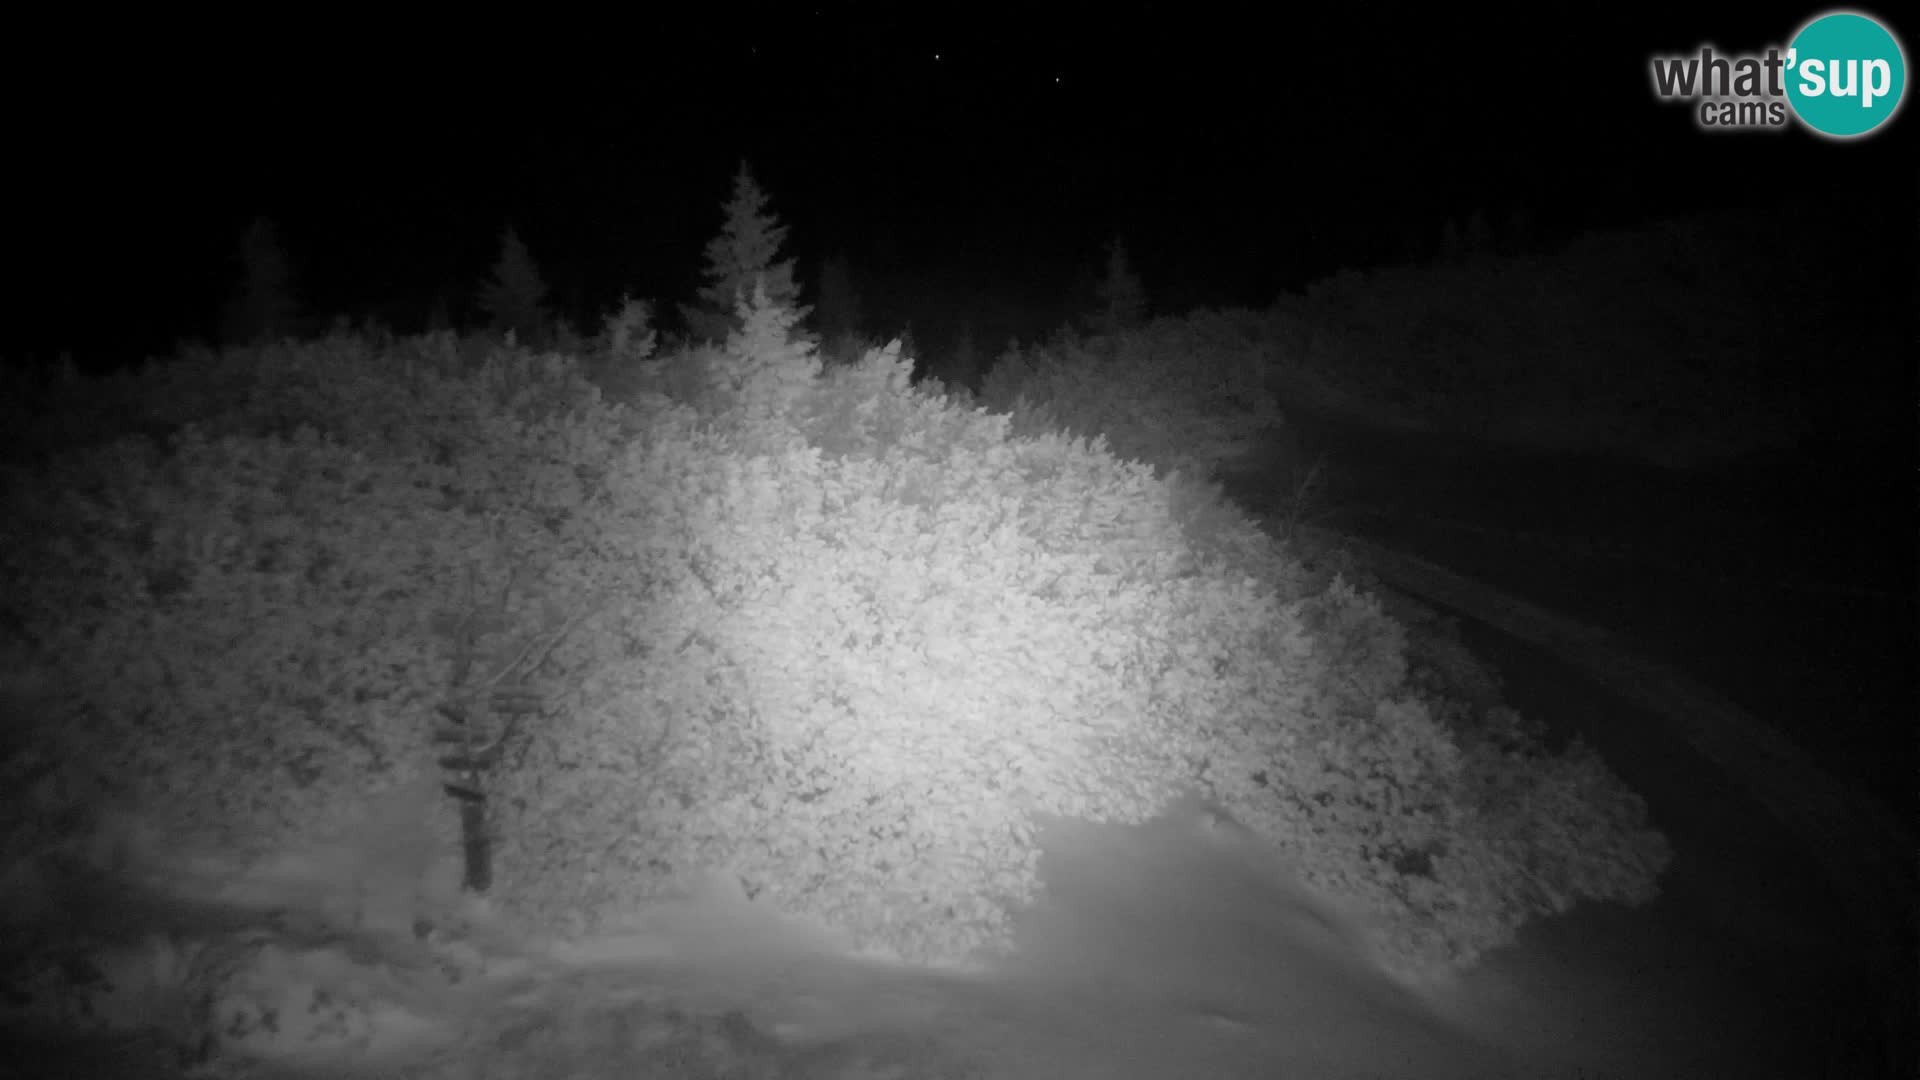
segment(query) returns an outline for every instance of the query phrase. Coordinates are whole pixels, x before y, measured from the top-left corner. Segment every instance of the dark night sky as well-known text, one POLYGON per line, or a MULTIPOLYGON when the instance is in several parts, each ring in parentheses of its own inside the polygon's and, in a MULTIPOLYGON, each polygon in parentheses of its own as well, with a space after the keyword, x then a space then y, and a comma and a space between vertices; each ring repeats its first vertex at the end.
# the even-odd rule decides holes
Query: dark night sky
POLYGON ((747 156, 792 233, 789 249, 804 261, 841 251, 869 275, 1056 296, 1098 262, 1101 242, 1119 231, 1163 306, 1258 302, 1335 269, 1403 258, 1469 209, 1528 209, 1548 234, 1795 193, 1912 198, 1909 129, 1841 146, 1798 133, 1708 137, 1681 110, 1654 103, 1645 70, 1649 52, 1780 42, 1814 10, 1729 4, 1691 14, 1664 5, 1549 24, 1546 16, 1348 2, 1288 11, 1270 24, 1248 22, 1249 5, 1034 5, 782 5, 771 20, 731 4, 713 18, 659 20, 636 6, 617 24, 440 28, 438 37, 365 23, 247 28, 246 47, 216 46, 214 28, 121 26, 118 45, 53 27, 19 35, 6 84, 13 198, 12 263, 30 282, 3 354, 44 356, 69 347, 88 362, 167 349, 176 338, 210 333, 246 221, 262 213, 278 222, 311 306, 325 312, 391 306, 391 321, 406 330, 438 289, 460 304, 491 261, 504 223, 516 224, 565 308, 593 310, 624 289, 676 301, 690 295, 736 161, 747 156))

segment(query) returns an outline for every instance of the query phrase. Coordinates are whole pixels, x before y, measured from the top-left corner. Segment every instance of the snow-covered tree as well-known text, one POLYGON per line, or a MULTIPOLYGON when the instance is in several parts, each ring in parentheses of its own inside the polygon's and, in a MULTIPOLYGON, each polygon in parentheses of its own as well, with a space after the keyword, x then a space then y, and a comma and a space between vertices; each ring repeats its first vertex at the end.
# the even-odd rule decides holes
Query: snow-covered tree
POLYGON ((742 297, 736 308, 735 327, 708 374, 710 388, 754 414, 762 415, 779 412, 807 389, 823 369, 816 345, 800 328, 801 313, 772 299, 761 278, 756 280, 751 293, 742 297))
POLYGON ((757 281, 771 301, 804 319, 811 311, 799 303, 793 260, 778 258, 789 228, 768 210, 769 199, 756 182, 744 160, 735 177, 732 196, 725 208, 725 220, 721 232, 706 245, 705 285, 698 291, 696 303, 680 306, 691 338, 697 341, 722 342, 739 326, 737 305, 751 301, 757 281))
POLYGON ((272 221, 261 216, 251 223, 242 240, 238 256, 242 276, 225 305, 222 317, 221 336, 228 344, 243 345, 284 337, 294 332, 300 306, 294 296, 291 266, 272 221))
POLYGON ((598 343, 599 351, 610 365, 630 365, 650 359, 656 350, 658 339, 652 327, 652 304, 624 294, 619 303, 604 319, 598 343))
POLYGON ((527 249, 510 225, 504 232, 500 254, 492 269, 492 277, 481 286, 479 302, 481 308, 490 318, 490 328, 498 332, 512 331, 520 342, 538 342, 547 333, 549 320, 546 304, 548 289, 527 249))

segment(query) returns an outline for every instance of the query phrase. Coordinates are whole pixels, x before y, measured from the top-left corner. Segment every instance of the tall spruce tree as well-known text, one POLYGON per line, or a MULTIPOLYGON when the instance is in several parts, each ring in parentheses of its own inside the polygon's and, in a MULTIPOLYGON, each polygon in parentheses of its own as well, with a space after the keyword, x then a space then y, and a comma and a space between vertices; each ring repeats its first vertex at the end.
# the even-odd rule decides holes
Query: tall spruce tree
POLYGON ((793 260, 778 258, 788 230, 767 208, 769 200, 754 179, 744 159, 735 177, 732 197, 724 208, 725 220, 721 232, 706 245, 705 285, 698 291, 696 303, 680 305, 691 339, 719 343, 740 327, 739 304, 752 302, 757 282, 763 287, 768 301, 804 319, 811 310, 799 303, 793 260))
POLYGON ((736 306, 735 327, 708 372, 710 390, 760 416, 783 410, 806 391, 823 369, 815 341, 800 328, 801 313, 773 300, 760 278, 736 306))

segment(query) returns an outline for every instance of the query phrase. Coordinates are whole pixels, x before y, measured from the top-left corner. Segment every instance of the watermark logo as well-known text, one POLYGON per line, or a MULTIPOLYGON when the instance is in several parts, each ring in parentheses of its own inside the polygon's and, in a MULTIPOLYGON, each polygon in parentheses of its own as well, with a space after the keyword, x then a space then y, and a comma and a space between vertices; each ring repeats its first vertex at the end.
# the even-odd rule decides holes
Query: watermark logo
POLYGON ((1847 139, 1863 136, 1883 127, 1898 112, 1905 95, 1905 60, 1901 45, 1890 29, 1875 18, 1849 10, 1820 14, 1801 27, 1786 46, 1771 45, 1759 52, 1727 53, 1705 45, 1692 54, 1656 55, 1649 60, 1654 93, 1660 100, 1691 103, 1697 127, 1710 131, 1780 131, 1795 121, 1822 138, 1847 139))

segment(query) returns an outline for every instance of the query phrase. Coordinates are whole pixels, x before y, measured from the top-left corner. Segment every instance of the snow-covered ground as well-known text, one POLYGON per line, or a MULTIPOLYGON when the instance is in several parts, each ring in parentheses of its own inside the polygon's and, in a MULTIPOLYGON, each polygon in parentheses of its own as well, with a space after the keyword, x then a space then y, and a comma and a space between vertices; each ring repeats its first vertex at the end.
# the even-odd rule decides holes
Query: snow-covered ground
MULTIPOLYGON (((981 972, 928 972, 851 959, 723 887, 649 910, 620 936, 524 951, 470 924, 460 940, 415 944, 366 932, 302 935, 280 918, 270 930, 239 912, 223 925, 208 906, 119 905, 115 921, 125 941, 108 976, 121 982, 114 1007, 130 1018, 190 1026, 158 1003, 196 989, 197 967, 164 944, 186 938, 255 943, 247 961, 258 977, 223 983, 214 993, 217 1073, 230 1074, 252 1057, 252 1075, 391 1073, 435 1077, 630 1076, 920 1076, 1163 1078, 1407 1076, 1460 1078, 1515 1075, 1509 1062, 1376 973, 1342 933, 1338 915, 1315 903, 1230 827, 1195 812, 1139 828, 1056 823, 1046 835, 1047 900, 1022 921, 1020 954, 981 972), (242 983, 280 1006, 266 1033, 241 1020, 242 983)), ((158 1055, 153 1042, 125 1044, 132 1057, 158 1055)), ((79 1060, 71 1051, 57 1066, 71 1076, 79 1060)))
MULTIPOLYGON (((1021 953, 984 973, 918 972, 853 960, 723 888, 649 911, 625 935, 557 949, 521 949, 474 926, 412 944, 368 933, 304 934, 283 919, 270 932, 238 918, 219 928, 207 910, 116 908, 130 947, 193 927, 212 939, 271 941, 287 979, 280 1031, 265 1036, 220 1024, 227 1062, 261 1054, 257 1067, 224 1075, 407 1075, 421 1077, 631 1076, 1140 1078, 1559 1077, 1874 1076, 1869 1016, 1849 1032, 1834 1007, 1851 990, 1832 953, 1838 910, 1807 865, 1766 838, 1764 826, 1727 786, 1699 777, 1693 802, 1661 814, 1681 851, 1666 896, 1643 911, 1585 910, 1536 929, 1450 990, 1422 998, 1384 979, 1349 942, 1338 916, 1303 893, 1280 865, 1197 811, 1134 828, 1057 822, 1045 833, 1046 900, 1020 922, 1021 953), (293 988, 304 979, 328 993, 293 988)), ((135 1060, 92 1075, 159 1076, 156 1043, 121 1046, 135 1060)), ((83 1076, 72 1054, 46 1066, 83 1076)), ((166 976, 147 945, 148 970, 166 976)))

